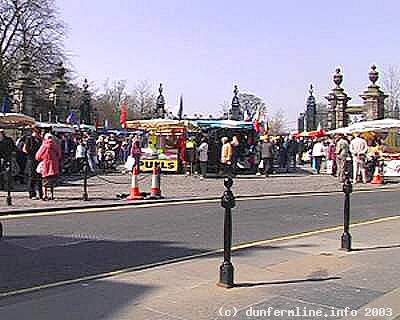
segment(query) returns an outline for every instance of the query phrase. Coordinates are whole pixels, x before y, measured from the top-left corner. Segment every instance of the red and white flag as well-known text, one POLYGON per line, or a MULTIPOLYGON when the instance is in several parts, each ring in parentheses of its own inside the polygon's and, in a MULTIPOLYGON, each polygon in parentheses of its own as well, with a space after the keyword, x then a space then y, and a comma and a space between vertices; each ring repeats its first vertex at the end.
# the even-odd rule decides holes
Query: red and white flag
POLYGON ((122 127, 122 128, 126 129, 127 127, 127 121, 126 123, 127 118, 128 106, 126 98, 121 105, 120 108, 120 123, 122 127))

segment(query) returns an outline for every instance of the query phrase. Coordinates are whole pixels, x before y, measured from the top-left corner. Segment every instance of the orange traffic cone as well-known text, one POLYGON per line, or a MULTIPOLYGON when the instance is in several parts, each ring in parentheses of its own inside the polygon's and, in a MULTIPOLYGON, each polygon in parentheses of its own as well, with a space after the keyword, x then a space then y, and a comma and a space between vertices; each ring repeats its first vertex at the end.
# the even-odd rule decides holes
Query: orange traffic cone
POLYGON ((382 177, 382 176, 380 172, 378 167, 376 167, 374 173, 373 180, 372 178, 371 184, 374 184, 379 185, 383 184, 382 177))
POLYGON ((139 174, 139 170, 137 166, 135 166, 132 173, 132 181, 130 190, 130 194, 128 198, 126 199, 131 200, 137 200, 144 199, 139 190, 138 179, 139 174))
POLYGON ((161 168, 160 170, 159 166, 155 165, 155 166, 153 169, 152 180, 152 184, 150 194, 151 195, 147 198, 150 199, 159 199, 163 198, 161 194, 161 190, 160 186, 161 182, 161 168))

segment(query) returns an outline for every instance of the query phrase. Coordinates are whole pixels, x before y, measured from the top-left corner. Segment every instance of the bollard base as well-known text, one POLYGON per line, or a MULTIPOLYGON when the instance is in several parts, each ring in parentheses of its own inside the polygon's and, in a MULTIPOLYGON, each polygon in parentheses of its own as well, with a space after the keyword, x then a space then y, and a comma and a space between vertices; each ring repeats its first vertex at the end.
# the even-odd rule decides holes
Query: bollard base
POLYGON ((82 200, 84 201, 88 201, 89 199, 88 194, 84 194, 82 200))
POLYGON ((9 196, 7 196, 6 201, 8 206, 12 206, 12 198, 9 196))
POLYGON ((128 202, 129 201, 136 200, 141 200, 146 199, 142 196, 131 196, 127 197, 128 202))
POLYGON ((350 234, 351 233, 343 233, 341 239, 341 250, 350 251, 351 251, 351 243, 352 238, 350 234))
POLYGON ((217 286, 229 289, 234 287, 234 269, 233 265, 229 262, 224 262, 220 267, 220 279, 218 283, 217 282, 217 286))
POLYGON ((153 200, 164 199, 164 197, 160 195, 156 194, 150 194, 148 197, 147 195, 145 199, 148 200, 153 200))

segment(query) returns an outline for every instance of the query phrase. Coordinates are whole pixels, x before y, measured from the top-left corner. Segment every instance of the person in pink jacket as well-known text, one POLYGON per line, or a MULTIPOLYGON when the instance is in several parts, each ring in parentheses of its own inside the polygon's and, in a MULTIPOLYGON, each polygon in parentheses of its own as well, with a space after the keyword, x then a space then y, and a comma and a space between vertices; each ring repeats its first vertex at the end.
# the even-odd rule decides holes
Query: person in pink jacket
POLYGON ((142 151, 140 145, 140 141, 138 137, 136 136, 135 136, 132 141, 132 144, 130 152, 130 156, 134 158, 135 160, 135 167, 137 167, 140 171, 140 160, 142 153, 142 151))
POLYGON ((60 171, 61 148, 50 133, 47 133, 42 144, 35 157, 37 161, 40 161, 39 168, 43 180, 44 196, 43 200, 48 200, 48 191, 50 188, 51 195, 50 199, 54 201, 54 189, 58 175, 59 175, 60 171))

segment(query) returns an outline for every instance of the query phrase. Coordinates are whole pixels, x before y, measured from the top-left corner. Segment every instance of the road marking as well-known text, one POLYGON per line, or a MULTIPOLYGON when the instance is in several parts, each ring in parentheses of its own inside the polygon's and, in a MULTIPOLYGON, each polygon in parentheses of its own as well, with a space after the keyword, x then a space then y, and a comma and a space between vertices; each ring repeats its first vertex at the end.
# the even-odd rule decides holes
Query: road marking
MULTIPOLYGON (((336 226, 323 229, 311 231, 279 237, 266 240, 255 241, 247 243, 242 244, 232 247, 232 250, 239 250, 249 248, 256 246, 268 244, 280 241, 291 240, 320 234, 330 232, 341 230, 343 229, 343 225, 336 226)), ((351 228, 384 222, 400 219, 400 215, 398 216, 393 216, 387 217, 366 221, 351 224, 351 228)))
MULTIPOLYGON (((146 204, 130 205, 130 204, 111 207, 97 208, 87 208, 67 210, 61 210, 57 211, 36 213, 18 214, 0 215, 0 221, 4 220, 41 217, 74 214, 83 214, 97 212, 105 212, 132 209, 132 210, 144 208, 153 208, 169 206, 190 205, 209 203, 219 203, 221 199, 201 199, 195 200, 179 200, 171 202, 165 202, 146 204)), ((339 195, 344 193, 341 191, 335 191, 331 192, 322 192, 295 194, 249 196, 245 195, 236 197, 236 201, 245 201, 258 200, 277 199, 300 198, 339 195)), ((397 192, 399 189, 389 188, 380 188, 382 189, 360 190, 352 192, 354 193, 364 193, 387 192, 397 192)))
MULTIPOLYGON (((144 271, 152 268, 161 267, 172 264, 179 263, 184 263, 197 258, 209 256, 223 252, 223 248, 193 255, 171 259, 150 264, 139 266, 126 268, 100 274, 87 276, 69 280, 62 281, 18 290, 0 293, 0 298, 2 298, 31 293, 45 289, 47 289, 80 283, 83 282, 97 280, 136 271, 144 271)), ((296 234, 292 234, 271 239, 249 242, 237 245, 232 247, 232 251, 237 251, 254 247, 282 241, 292 240, 335 231, 341 230, 344 226, 336 226, 327 228, 311 231, 296 234)), ((400 215, 392 216, 359 222, 351 224, 352 228, 396 220, 400 219, 400 215)))

